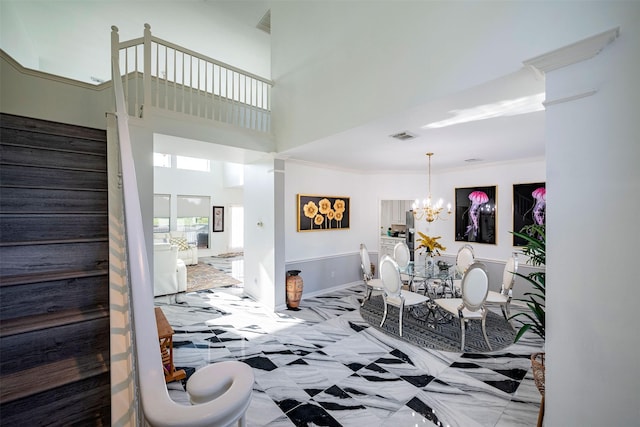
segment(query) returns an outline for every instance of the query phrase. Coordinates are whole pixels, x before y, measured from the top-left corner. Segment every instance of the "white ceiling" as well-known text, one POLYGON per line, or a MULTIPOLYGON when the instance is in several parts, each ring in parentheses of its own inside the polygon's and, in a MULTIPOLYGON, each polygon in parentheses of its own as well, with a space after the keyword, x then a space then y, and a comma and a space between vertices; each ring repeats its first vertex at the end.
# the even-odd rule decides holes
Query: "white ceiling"
MULTIPOLYGON (((434 172, 468 165, 466 159, 480 159, 476 164, 486 164, 544 157, 544 111, 525 114, 474 121, 436 129, 424 129, 423 125, 453 117, 452 111, 472 108, 542 93, 544 89, 544 81, 531 70, 523 68, 518 72, 443 99, 406 111, 279 153, 281 157, 343 169, 370 172, 393 171, 425 171, 427 162, 425 152, 435 152, 431 165, 434 172), (389 136, 404 131, 417 135, 415 139, 404 141, 395 140, 389 136)), ((90 16, 75 14, 60 17, 51 15, 56 9, 45 7, 48 2, 28 2, 28 16, 21 16, 22 24, 30 36, 29 45, 33 55, 40 58, 50 58, 61 54, 59 46, 73 46, 90 34, 89 28, 103 28, 101 41, 94 41, 99 46, 104 45, 108 52, 108 32, 115 18, 108 13, 95 13, 90 16)), ((202 8, 218 20, 224 15, 225 22, 254 28, 269 6, 269 0, 243 1, 202 0, 182 3, 185 8, 202 8)), ((89 57, 93 52, 75 48, 76 55, 66 57, 64 62, 70 71, 67 77, 77 78, 73 74, 82 66, 84 76, 101 76, 105 74, 103 60, 93 60, 89 57)), ((166 40, 185 40, 184 31, 173 34, 171 26, 162 26, 162 38, 166 40)), ((42 71, 65 75, 58 62, 48 69, 46 60, 39 64, 42 71)), ((3 34, 2 48, 11 54, 10 39, 3 34)), ((124 22, 144 22, 143 18, 128 14, 124 22)), ((130 37, 121 30, 122 40, 141 36, 142 29, 130 37)), ((156 8, 153 14, 158 20, 163 8, 156 8)), ((206 150, 219 159, 221 155, 210 148, 206 150)), ((234 154, 232 162, 243 157, 234 154)), ((18 0, 1 0, 5 3, 18 0)), ((74 1, 65 2, 73 6, 74 1)), ((69 55, 69 48, 63 54, 69 55)))
POLYGON ((375 172, 388 171, 412 171, 425 170, 427 163, 426 152, 433 152, 432 167, 433 171, 462 167, 469 164, 468 159, 477 159, 473 164, 504 162, 526 159, 544 158, 544 111, 472 121, 435 129, 422 128, 427 124, 454 117, 454 111, 495 104, 544 93, 544 81, 530 69, 523 69, 510 75, 454 95, 335 135, 281 153, 296 159, 344 168, 375 172), (389 137, 400 132, 412 133, 416 138, 402 141, 389 137))

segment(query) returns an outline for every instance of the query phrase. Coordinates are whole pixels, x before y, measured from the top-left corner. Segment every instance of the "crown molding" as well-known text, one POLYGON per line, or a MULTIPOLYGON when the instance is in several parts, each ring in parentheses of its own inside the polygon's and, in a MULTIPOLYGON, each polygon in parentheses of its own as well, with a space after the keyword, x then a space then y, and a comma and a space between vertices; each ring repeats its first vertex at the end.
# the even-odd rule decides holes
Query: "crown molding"
POLYGON ((523 62, 525 66, 530 67, 540 73, 545 73, 551 71, 579 62, 589 59, 595 56, 609 44, 613 42, 619 35, 620 31, 620 26, 587 38, 536 57, 530 59, 523 62))
POLYGON ((568 95, 544 101, 543 104, 545 108, 549 106, 558 104, 572 101, 594 95, 598 91, 595 89, 589 89, 579 92, 568 95))

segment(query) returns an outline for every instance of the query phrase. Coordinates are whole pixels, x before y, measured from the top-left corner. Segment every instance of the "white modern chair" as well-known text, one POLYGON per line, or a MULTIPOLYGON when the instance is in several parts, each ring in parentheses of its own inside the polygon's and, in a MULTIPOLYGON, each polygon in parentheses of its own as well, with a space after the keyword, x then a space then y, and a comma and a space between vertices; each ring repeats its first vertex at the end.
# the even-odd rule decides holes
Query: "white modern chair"
POLYGON ((401 281, 405 284, 409 286, 409 290, 415 291, 417 285, 416 280, 420 280, 408 273, 407 274, 410 263, 410 251, 408 245, 403 241, 399 241, 394 247, 393 254, 393 258, 399 266, 400 272, 401 281))
POLYGON ((462 279, 469 266, 473 264, 475 259, 474 251, 472 245, 466 244, 459 248, 456 258, 453 282, 453 287, 452 291, 454 294, 454 296, 459 296, 461 291, 461 285, 462 279))
POLYGON ((467 324, 470 320, 477 320, 481 321, 482 330, 486 344, 491 351, 492 349, 487 337, 485 324, 486 314, 485 303, 488 292, 488 274, 485 265, 479 262, 475 262, 466 270, 461 283, 462 298, 444 298, 433 300, 436 304, 460 320, 461 330, 461 351, 464 352, 465 338, 465 331, 467 324))
POLYGON ((371 267, 371 263, 368 251, 364 244, 360 244, 361 270, 363 274, 363 279, 365 287, 365 294, 361 305, 364 305, 366 301, 370 299, 373 291, 382 291, 382 280, 373 278, 373 273, 371 267))
POLYGON ((173 294, 186 291, 187 287, 187 274, 185 262, 178 258, 178 247, 167 243, 158 243, 154 245, 154 283, 154 296, 173 294))
POLYGON ((246 363, 234 360, 217 362, 196 370, 187 382, 186 389, 192 405, 206 404, 212 402, 212 409, 216 410, 216 426, 231 426, 237 422, 238 427, 246 427, 246 412, 251 402, 254 380, 253 368, 246 363))
POLYGON ((512 291, 518 267, 518 262, 517 253, 514 252, 510 258, 507 261, 504 267, 500 292, 493 291, 489 291, 486 301, 487 304, 493 304, 500 305, 503 315, 507 321, 510 316, 510 303, 512 299, 512 291))
POLYGON ((410 291, 402 291, 402 283, 397 263, 388 255, 384 255, 380 263, 380 275, 383 287, 384 312, 380 326, 383 326, 388 313, 388 306, 391 305, 399 308, 399 335, 403 336, 403 313, 405 307, 411 307, 426 303, 430 298, 410 291))

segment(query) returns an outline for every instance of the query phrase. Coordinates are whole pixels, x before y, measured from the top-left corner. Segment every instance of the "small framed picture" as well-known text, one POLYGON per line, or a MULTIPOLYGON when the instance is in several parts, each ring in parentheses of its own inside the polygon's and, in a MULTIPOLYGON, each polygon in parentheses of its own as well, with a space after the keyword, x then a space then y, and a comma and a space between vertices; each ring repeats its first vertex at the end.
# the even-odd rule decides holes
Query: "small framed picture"
POLYGON ((224 230, 224 207, 222 206, 213 206, 213 224, 212 231, 215 232, 223 232, 224 230))

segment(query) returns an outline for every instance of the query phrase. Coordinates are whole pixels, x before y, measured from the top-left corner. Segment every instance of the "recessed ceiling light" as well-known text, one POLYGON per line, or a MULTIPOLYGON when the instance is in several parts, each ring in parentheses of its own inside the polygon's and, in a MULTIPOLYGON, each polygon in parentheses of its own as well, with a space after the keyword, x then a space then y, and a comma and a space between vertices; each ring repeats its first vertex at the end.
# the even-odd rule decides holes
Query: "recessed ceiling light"
POLYGON ((466 159, 463 161, 471 163, 476 162, 481 162, 482 160, 483 159, 475 158, 468 158, 470 159, 466 159))

